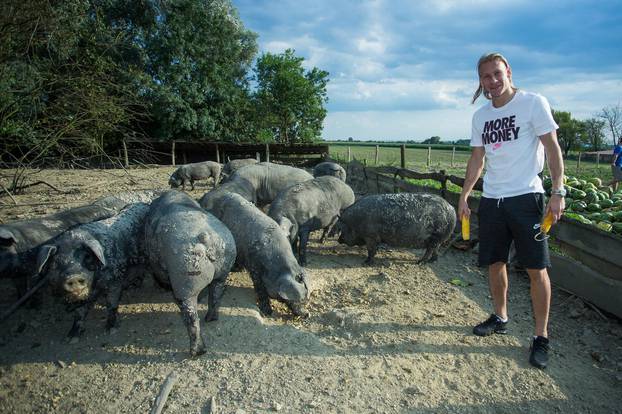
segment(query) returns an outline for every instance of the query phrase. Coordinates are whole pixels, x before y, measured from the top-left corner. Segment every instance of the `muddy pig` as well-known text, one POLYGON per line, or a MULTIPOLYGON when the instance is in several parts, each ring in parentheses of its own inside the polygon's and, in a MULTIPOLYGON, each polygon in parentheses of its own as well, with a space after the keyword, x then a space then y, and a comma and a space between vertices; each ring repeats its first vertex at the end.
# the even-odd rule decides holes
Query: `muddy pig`
POLYGON ((342 213, 335 228, 340 232, 339 242, 350 246, 357 245, 366 245, 368 252, 366 263, 372 263, 377 250, 378 244, 383 243, 396 247, 425 248, 424 256, 417 262, 422 263, 437 260, 439 246, 449 238, 453 231, 456 223, 456 213, 454 208, 442 198, 436 195, 424 193, 401 193, 397 194, 382 194, 366 196, 356 202, 342 213))
POLYGON ((338 164, 334 162, 325 161, 318 164, 314 167, 313 172, 313 176, 317 178, 321 176, 333 176, 339 179, 346 183, 346 172, 344 168, 338 164))
POLYGON ((184 193, 172 190, 165 193, 151 204, 145 227, 145 245, 149 263, 155 278, 160 284, 171 288, 176 302, 181 312, 183 321, 187 329, 190 342, 190 355, 195 356, 205 353, 206 349, 200 333, 200 325, 197 310, 198 295, 207 287, 208 291, 208 312, 205 319, 209 321, 218 319, 218 309, 224 290, 226 279, 236 257, 236 248, 234 239, 231 233, 223 223, 211 214, 203 210, 198 203, 184 193))
POLYGON ((299 264, 294 256, 286 234, 282 231, 274 220, 264 214, 254 205, 237 194, 233 193, 220 198, 212 211, 231 231, 235 240, 238 252, 237 263, 247 269, 251 276, 258 299, 260 310, 266 315, 272 314, 272 309, 269 298, 273 298, 285 303, 296 316, 309 316, 303 305, 309 297, 309 283, 303 268, 299 264))
POLYGON ((76 225, 106 218, 113 216, 119 212, 122 206, 112 206, 87 205, 73 208, 43 217, 13 222, 0 225, 0 277, 13 279, 18 291, 18 296, 22 296, 33 281, 32 279, 37 276, 36 260, 40 246, 46 243, 68 229, 76 225))
POLYGON ((294 185, 282 191, 271 205, 268 215, 275 220, 288 236, 294 250, 298 255, 299 264, 306 266, 306 248, 310 232, 321 229, 327 230, 334 225, 342 211, 354 203, 355 197, 353 192, 349 185, 334 176, 322 176, 317 178, 294 185))
POLYGON ((249 165, 243 167, 238 170, 224 183, 219 187, 207 193, 201 198, 199 202, 201 206, 209 210, 215 205, 222 196, 231 192, 237 193, 247 200, 255 204, 259 207, 263 207, 272 202, 276 197, 278 193, 292 185, 309 180, 313 179, 313 176, 304 170, 294 167, 266 162, 249 165))
POLYGON ((230 176, 236 171, 241 168, 245 166, 259 163, 260 162, 253 158, 248 158, 244 159, 237 159, 229 160, 224 166, 221 173, 221 181, 228 178, 230 176))
POLYGON ((81 225, 69 230, 53 240, 53 244, 45 244, 39 251, 37 266, 42 275, 47 275, 53 291, 64 298, 74 310, 74 323, 67 336, 74 342, 84 333, 84 321, 88 313, 99 297, 105 296, 107 316, 106 330, 109 331, 117 327, 117 311, 122 292, 130 286, 140 284, 145 273, 142 244, 142 234, 145 216, 148 210, 148 205, 142 203, 130 204, 116 216, 95 222, 81 225))
POLYGON ((194 184, 195 180, 202 180, 212 177, 214 181, 214 187, 217 185, 220 177, 222 165, 212 161, 204 161, 204 162, 188 164, 180 166, 176 171, 174 171, 169 180, 169 185, 173 188, 177 188, 181 185, 183 190, 185 190, 185 186, 187 182, 190 182, 192 191, 194 188, 194 184))

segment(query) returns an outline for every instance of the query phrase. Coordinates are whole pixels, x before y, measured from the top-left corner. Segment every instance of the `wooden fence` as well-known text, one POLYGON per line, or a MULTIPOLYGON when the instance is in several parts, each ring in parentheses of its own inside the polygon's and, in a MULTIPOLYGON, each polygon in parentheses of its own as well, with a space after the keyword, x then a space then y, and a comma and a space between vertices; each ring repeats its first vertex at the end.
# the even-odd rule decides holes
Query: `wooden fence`
POLYGON ((128 140, 123 143, 123 158, 126 166, 135 163, 170 165, 184 164, 209 160, 223 163, 229 159, 244 158, 257 158, 261 161, 274 161, 294 165, 314 165, 328 156, 329 148, 328 144, 253 144, 217 142, 188 141, 178 140, 167 142, 136 140, 128 140))
MULTIPOLYGON (((563 217, 561 221, 552 227, 550 244, 562 253, 551 251, 552 268, 548 272, 553 284, 576 295, 617 316, 622 318, 622 252, 622 237, 563 217)), ((348 182, 358 194, 406 192, 424 192, 439 194, 457 209, 459 194, 447 190, 447 182, 451 182, 461 187, 464 182, 463 178, 446 174, 442 171, 433 173, 422 173, 395 167, 367 167, 359 162, 353 161, 347 164, 348 182), (405 179, 423 180, 430 179, 440 182, 441 188, 437 189, 409 182, 405 179)), ((471 218, 472 232, 478 228, 477 212, 479 205, 479 198, 469 197, 469 206, 474 213, 471 218)), ((481 178, 475 185, 474 190, 482 190, 481 178)))

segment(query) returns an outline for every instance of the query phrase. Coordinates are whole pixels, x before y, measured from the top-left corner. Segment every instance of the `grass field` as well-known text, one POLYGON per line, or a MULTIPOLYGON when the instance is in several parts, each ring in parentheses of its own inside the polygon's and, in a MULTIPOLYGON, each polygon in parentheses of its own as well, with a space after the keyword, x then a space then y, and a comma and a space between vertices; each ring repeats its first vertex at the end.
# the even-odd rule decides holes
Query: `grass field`
MULTIPOLYGON (((470 152, 455 150, 452 167, 452 148, 445 149, 431 148, 430 165, 428 167, 428 150, 424 148, 407 148, 405 152, 406 168, 419 172, 425 172, 445 170, 447 174, 464 177, 470 152)), ((365 163, 369 166, 386 165, 400 167, 400 146, 379 147, 378 163, 375 162, 376 150, 375 146, 353 145, 330 145, 330 156, 338 160, 348 161, 348 147, 352 158, 365 163)), ((598 165, 591 161, 581 161, 580 167, 577 171, 577 162, 573 160, 565 160, 565 175, 583 178, 600 177, 605 184, 612 180, 612 175, 610 165, 602 162, 598 165)), ((545 174, 548 174, 548 170, 545 166, 545 174)))

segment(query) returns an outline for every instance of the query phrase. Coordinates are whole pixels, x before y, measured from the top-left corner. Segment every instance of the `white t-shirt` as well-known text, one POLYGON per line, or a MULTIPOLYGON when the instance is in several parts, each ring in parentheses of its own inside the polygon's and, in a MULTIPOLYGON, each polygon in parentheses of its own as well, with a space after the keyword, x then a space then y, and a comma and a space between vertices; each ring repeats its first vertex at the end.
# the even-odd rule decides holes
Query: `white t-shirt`
POLYGON ((490 100, 473 114, 472 125, 471 147, 485 147, 486 171, 484 178, 483 196, 490 198, 510 197, 534 192, 544 193, 542 182, 538 175, 543 170, 545 158, 543 145, 538 137, 555 130, 559 127, 554 121, 548 101, 542 95, 518 90, 510 102, 499 108, 495 108, 490 100))

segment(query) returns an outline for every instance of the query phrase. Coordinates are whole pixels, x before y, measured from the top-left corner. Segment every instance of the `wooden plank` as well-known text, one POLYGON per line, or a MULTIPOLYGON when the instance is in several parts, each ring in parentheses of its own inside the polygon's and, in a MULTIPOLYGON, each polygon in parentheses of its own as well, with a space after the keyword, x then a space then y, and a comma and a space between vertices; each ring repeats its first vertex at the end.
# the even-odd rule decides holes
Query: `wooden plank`
POLYGON ((558 246, 563 252, 565 254, 593 269, 597 269, 603 276, 616 280, 622 281, 622 267, 618 262, 618 264, 603 260, 601 258, 597 257, 582 249, 563 242, 555 238, 552 243, 558 246))
POLYGON ((622 282, 605 277, 599 273, 576 261, 558 254, 551 252, 551 258, 552 266, 549 270, 549 275, 552 283, 572 293, 617 316, 622 318, 622 282))
POLYGON ((596 229, 592 226, 583 224, 579 222, 562 217, 561 222, 551 228, 551 235, 562 242, 583 250, 596 257, 604 261, 617 265, 619 264, 622 250, 622 237, 596 229))

